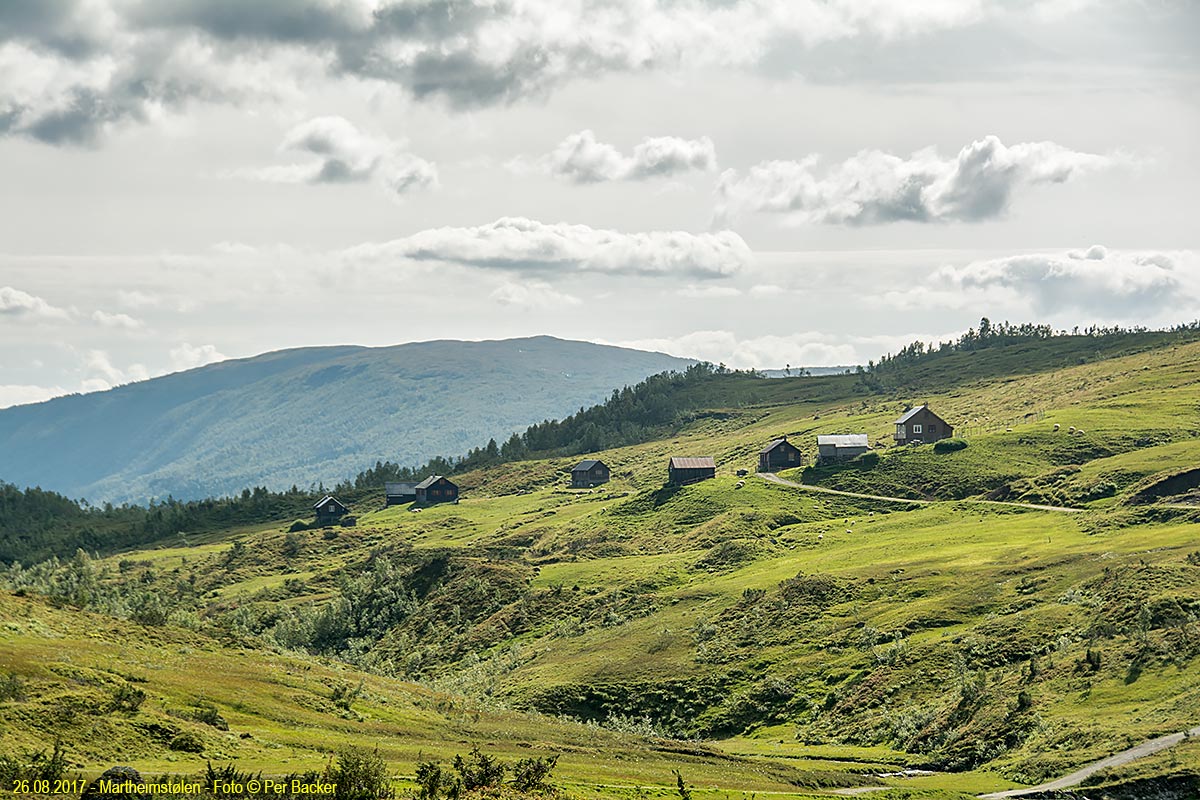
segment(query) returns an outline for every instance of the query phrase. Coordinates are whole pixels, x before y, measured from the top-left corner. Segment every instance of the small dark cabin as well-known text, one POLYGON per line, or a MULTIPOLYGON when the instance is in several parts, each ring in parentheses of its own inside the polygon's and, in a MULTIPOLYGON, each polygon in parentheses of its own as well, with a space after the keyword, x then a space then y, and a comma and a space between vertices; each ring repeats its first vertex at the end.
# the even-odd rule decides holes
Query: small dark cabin
POLYGON ((426 504, 456 501, 459 495, 459 490, 456 484, 441 475, 434 475, 416 484, 414 488, 416 502, 426 504))
POLYGON ((604 462, 594 459, 584 459, 571 470, 571 488, 589 488, 596 485, 607 483, 610 479, 610 470, 604 462))
POLYGON ((897 444, 929 443, 953 436, 954 428, 930 410, 927 405, 923 404, 910 409, 895 421, 896 429, 894 437, 897 444))
POLYGON ((802 462, 801 451, 793 445, 785 437, 772 441, 759 451, 759 472, 775 472, 780 470, 799 466, 802 462))
POLYGON ((714 478, 716 466, 713 457, 672 457, 669 462, 668 479, 669 484, 679 486, 714 478))
POLYGON ((416 490, 417 482, 387 482, 385 485, 385 497, 387 506, 400 505, 414 502, 416 499, 416 490))
POLYGON ((348 513, 349 508, 332 496, 325 496, 313 506, 318 524, 331 524, 336 522, 343 516, 348 513))

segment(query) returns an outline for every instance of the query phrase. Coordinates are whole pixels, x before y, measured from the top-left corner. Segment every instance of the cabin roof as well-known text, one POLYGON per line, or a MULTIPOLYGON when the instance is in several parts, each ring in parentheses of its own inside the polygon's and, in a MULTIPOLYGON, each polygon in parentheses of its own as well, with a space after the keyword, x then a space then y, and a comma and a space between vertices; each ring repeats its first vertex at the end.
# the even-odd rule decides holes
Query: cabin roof
POLYGON ((761 454, 766 454, 783 444, 789 444, 785 438, 779 438, 771 441, 758 452, 761 454))
POLYGON ((386 482, 385 487, 385 495, 397 495, 414 494, 418 482, 386 482))
POLYGON ((330 502, 335 503, 341 507, 346 508, 345 504, 342 503, 332 496, 327 495, 313 505, 313 509, 319 509, 330 502))
POLYGON ((869 447, 868 434, 839 434, 837 435, 819 435, 817 438, 818 446, 851 447, 869 447))
POLYGON ((711 457, 671 457, 669 464, 671 468, 690 469, 711 468, 716 469, 715 460, 711 457))
POLYGON ((571 469, 572 472, 589 471, 597 465, 603 465, 603 461, 596 459, 584 459, 571 469))
POLYGON ((908 421, 918 413, 923 410, 927 409, 927 405, 923 404, 915 407, 906 412, 899 418, 895 422, 895 424, 902 424, 908 421))
POLYGON ((425 489, 430 487, 431 485, 439 480, 443 479, 443 476, 439 475, 433 475, 416 484, 414 489, 425 489))

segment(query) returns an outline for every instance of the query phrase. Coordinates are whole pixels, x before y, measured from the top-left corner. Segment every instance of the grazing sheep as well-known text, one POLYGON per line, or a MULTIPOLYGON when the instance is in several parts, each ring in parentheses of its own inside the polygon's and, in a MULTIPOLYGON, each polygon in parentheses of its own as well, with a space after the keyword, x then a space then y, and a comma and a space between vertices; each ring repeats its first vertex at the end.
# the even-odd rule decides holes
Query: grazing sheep
POLYGON ((1055 423, 1052 429, 1056 432, 1060 430, 1060 424, 1056 423, 1055 423))
POLYGON ((819 533, 817 537, 819 541, 820 540, 823 540, 824 535, 822 534, 824 533, 819 533))
POLYGON ((736 483, 735 488, 738 489, 743 488, 745 484, 745 481, 740 480, 736 483))
POLYGON ((853 533, 852 529, 846 529, 846 531, 844 531, 848 534, 852 534, 853 533))
POLYGON ((1084 433, 1083 429, 1078 429, 1077 428, 1076 433, 1080 435, 1084 434, 1084 433))
POLYGON ((1007 427, 1006 430, 1006 432, 1012 432, 1013 430, 1013 428, 1011 427, 1007 427))
POLYGON ((1076 430, 1075 426, 1070 426, 1068 429, 1068 433, 1073 434, 1077 431, 1076 430))

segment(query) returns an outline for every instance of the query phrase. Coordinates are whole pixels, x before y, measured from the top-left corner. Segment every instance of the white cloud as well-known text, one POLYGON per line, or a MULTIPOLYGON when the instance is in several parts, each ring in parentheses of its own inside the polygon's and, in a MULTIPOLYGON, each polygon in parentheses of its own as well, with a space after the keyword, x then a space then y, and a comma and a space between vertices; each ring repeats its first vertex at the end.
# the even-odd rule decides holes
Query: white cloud
POLYGON ((145 326, 142 322, 124 313, 110 313, 100 310, 95 310, 91 317, 93 321, 105 327, 129 330, 136 330, 145 326))
POLYGON ((726 364, 732 367, 761 369, 780 368, 789 363, 794 366, 831 366, 857 363, 859 356, 854 344, 822 333, 803 333, 784 336, 770 335, 743 338, 727 330, 705 330, 674 337, 650 338, 614 342, 621 346, 662 352, 681 357, 686 357, 726 364))
POLYGON ((760 163, 742 174, 730 169, 721 174, 716 191, 715 220, 723 225, 744 211, 784 214, 789 222, 859 225, 872 225, 903 221, 926 223, 976 222, 1000 217, 1008 210, 1014 190, 1027 185, 1061 183, 1091 171, 1104 170, 1129 160, 1121 156, 1078 152, 1052 142, 1031 142, 1005 146, 996 136, 987 136, 962 148, 955 158, 942 158, 931 148, 919 151, 906 159, 876 150, 865 150, 819 174, 819 156, 811 155, 799 161, 773 161, 760 163))
POLYGON ((538 309, 580 305, 581 301, 578 297, 555 290, 546 283, 534 281, 518 283, 507 282, 502 284, 491 293, 491 298, 500 304, 528 308, 538 309))
POLYGON ((42 298, 8 286, 2 286, 0 290, 0 317, 24 318, 48 320, 60 320, 69 318, 70 314, 67 310, 53 306, 42 298))
POLYGON ((557 275, 592 272, 596 273, 652 275, 679 274, 702 278, 733 275, 752 262, 752 253, 742 238, 732 231, 698 234, 676 231, 625 233, 563 223, 544 223, 526 218, 508 217, 478 227, 445 227, 425 230, 407 237, 383 243, 362 245, 344 251, 343 259, 349 263, 410 261, 450 263, 470 267, 557 275))
POLYGON ((0 384, 0 409, 14 406, 41 402, 68 393, 60 386, 49 387, 33 385, 9 384, 0 384))
POLYGON ((293 127, 285 136, 280 146, 281 152, 301 153, 317 157, 309 162, 234 171, 230 175, 274 182, 324 184, 337 183, 378 182, 394 193, 401 194, 411 189, 437 186, 437 170, 434 164, 404 151, 402 143, 367 135, 341 116, 324 116, 310 119, 293 127))
POLYGON ((114 365, 108 353, 104 350, 94 349, 86 352, 83 361, 83 368, 86 376, 81 385, 83 391, 102 391, 124 384, 148 379, 151 375, 144 365, 136 362, 123 370, 114 365))
POLYGON ((578 183, 590 183, 677 176, 690 171, 710 171, 716 169, 716 157, 714 145, 708 137, 692 140, 669 136, 646 138, 635 147, 632 156, 625 156, 612 145, 597 141, 592 130, 584 130, 569 136, 550 153, 539 160, 540 166, 549 173, 578 183))
POLYGON ((117 290, 117 302, 124 307, 133 309, 154 308, 162 305, 162 300, 160 297, 136 290, 117 290))
POLYGON ((169 351, 171 371, 182 371, 225 360, 227 357, 218 351, 214 345, 210 344, 195 346, 185 342, 169 351))
POLYGON ((929 283, 963 291, 1003 290, 1022 300, 1038 313, 1072 310, 1098 314, 1112 320, 1142 321, 1161 312, 1169 312, 1173 317, 1188 316, 1200 309, 1200 261, 1194 251, 1160 252, 1112 251, 1097 245, 1085 251, 1025 255, 974 262, 961 267, 945 266, 936 273, 929 283))
POLYGON ((677 295, 690 299, 713 299, 734 297, 742 295, 741 290, 735 287, 710 285, 704 286, 690 284, 685 287, 676 291, 677 295))

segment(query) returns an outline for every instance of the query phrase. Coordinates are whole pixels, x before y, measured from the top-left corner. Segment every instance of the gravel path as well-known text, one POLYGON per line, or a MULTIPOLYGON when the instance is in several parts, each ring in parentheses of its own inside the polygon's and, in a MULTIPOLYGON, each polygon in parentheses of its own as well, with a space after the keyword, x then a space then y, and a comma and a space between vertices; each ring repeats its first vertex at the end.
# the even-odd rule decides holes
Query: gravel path
POLYGON ((759 477, 773 483, 815 492, 851 497, 915 505, 929 505, 940 502, 962 503, 1014 507, 1026 509, 1051 511, 1069 513, 1079 513, 1081 509, 1058 506, 980 499, 967 499, 939 501, 867 494, 837 490, 819 486, 802 484, 784 479, 772 473, 757 473, 759 477))
POLYGON ((1086 766, 1059 779, 1036 786, 981 795, 982 800, 996 800, 1003 798, 1020 797, 1043 792, 1065 789, 1080 784, 1083 780, 1100 771, 1112 767, 1120 766, 1178 744, 1188 737, 1200 737, 1200 726, 1185 732, 1180 732, 1145 741, 1133 747, 1109 757, 1086 766))

